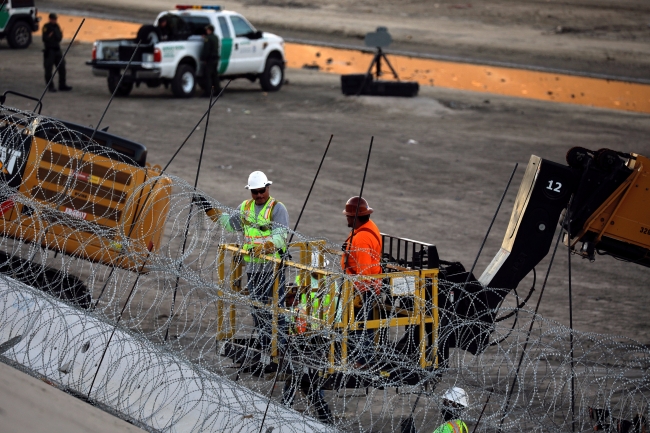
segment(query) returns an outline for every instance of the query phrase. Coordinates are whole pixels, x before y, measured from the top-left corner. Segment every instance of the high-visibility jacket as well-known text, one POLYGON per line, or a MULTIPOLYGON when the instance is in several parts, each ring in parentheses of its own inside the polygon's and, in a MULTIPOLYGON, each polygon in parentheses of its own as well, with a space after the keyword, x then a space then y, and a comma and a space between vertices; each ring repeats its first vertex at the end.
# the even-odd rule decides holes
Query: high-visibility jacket
POLYGON ((468 433, 468 428, 466 424, 461 420, 453 420, 444 423, 436 429, 433 433, 468 433))
MULTIPOLYGON (((242 248, 247 251, 252 249, 257 245, 263 244, 267 242, 272 242, 272 223, 271 219, 274 206, 278 203, 274 198, 270 197, 258 214, 255 217, 255 201, 252 199, 244 201, 240 206, 242 229, 245 239, 245 243, 242 248)), ((244 255, 245 262, 264 263, 265 259, 244 255)), ((273 256, 279 259, 280 257, 279 253, 275 252, 273 256)))
MULTIPOLYGON (((379 274, 383 271, 381 267, 382 241, 380 231, 374 222, 370 220, 354 230, 354 235, 352 239, 352 245, 349 245, 352 232, 345 242, 345 250, 341 260, 341 267, 346 274, 357 275, 368 275, 379 274)), ((381 285, 381 280, 376 280, 372 281, 361 281, 355 284, 355 286, 359 292, 369 291, 371 286, 374 287, 376 293, 378 293, 381 285)))

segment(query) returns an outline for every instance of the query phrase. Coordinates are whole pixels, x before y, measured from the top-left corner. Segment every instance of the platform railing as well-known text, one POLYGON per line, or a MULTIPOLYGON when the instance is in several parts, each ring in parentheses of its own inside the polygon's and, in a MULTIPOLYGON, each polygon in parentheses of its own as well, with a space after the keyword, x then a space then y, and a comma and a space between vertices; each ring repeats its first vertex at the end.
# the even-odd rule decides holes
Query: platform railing
POLYGON ((420 368, 437 368, 437 349, 439 314, 437 306, 438 292, 438 268, 394 271, 372 275, 346 275, 323 268, 324 242, 292 243, 291 251, 299 250, 298 261, 280 259, 271 255, 259 255, 255 257, 276 263, 276 274, 281 263, 290 275, 297 275, 296 282, 288 282, 285 286, 285 300, 289 300, 289 305, 279 306, 279 278, 275 278, 271 304, 266 304, 249 298, 243 303, 241 295, 246 294, 242 285, 244 256, 251 254, 236 244, 224 244, 219 247, 218 266, 219 285, 230 290, 230 296, 223 290, 218 291, 216 340, 221 341, 233 338, 237 329, 237 308, 256 307, 272 312, 271 360, 278 363, 280 355, 278 346, 279 316, 284 316, 292 329, 287 338, 295 336, 298 332, 306 336, 319 334, 329 342, 328 373, 348 370, 350 365, 349 353, 351 333, 362 330, 384 330, 401 327, 415 327, 420 368), (357 320, 353 301, 358 292, 354 285, 373 280, 382 281, 382 289, 377 302, 373 305, 372 320, 357 320), (389 298, 408 299, 407 306, 385 301, 389 298), (433 331, 433 339, 426 335, 427 324, 433 331), (226 264, 230 263, 230 271, 226 273, 226 264))

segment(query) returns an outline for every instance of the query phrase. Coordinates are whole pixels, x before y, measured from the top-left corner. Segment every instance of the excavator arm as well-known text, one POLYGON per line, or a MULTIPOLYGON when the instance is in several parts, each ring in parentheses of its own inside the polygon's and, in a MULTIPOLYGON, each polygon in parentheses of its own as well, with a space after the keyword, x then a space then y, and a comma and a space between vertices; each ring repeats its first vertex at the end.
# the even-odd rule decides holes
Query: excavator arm
POLYGON ((533 156, 531 157, 518 192, 507 230, 501 247, 489 265, 478 279, 464 272, 449 276, 449 280, 455 283, 467 282, 455 305, 455 313, 461 320, 449 341, 450 347, 460 347, 473 353, 479 353, 487 347, 500 303, 550 251, 558 221, 566 231, 563 241, 573 253, 594 261, 597 254, 608 255, 645 266, 650 266, 650 160, 642 155, 622 153, 607 149, 592 151, 581 148, 573 148, 567 154, 567 166, 533 156))

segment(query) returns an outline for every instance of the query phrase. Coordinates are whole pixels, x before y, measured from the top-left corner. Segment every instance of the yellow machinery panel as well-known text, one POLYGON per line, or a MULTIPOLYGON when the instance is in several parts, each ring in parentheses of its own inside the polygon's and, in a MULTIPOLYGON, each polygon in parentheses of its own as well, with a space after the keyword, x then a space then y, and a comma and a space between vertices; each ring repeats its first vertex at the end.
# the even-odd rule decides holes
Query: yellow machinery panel
POLYGON ((9 155, 17 154, 26 159, 22 162, 10 159, 5 152, 3 159, 3 173, 13 175, 12 183, 16 184, 19 175, 18 193, 37 203, 34 207, 15 202, 10 196, 0 204, 0 225, 3 235, 29 242, 39 243, 44 247, 85 259, 132 270, 142 263, 148 252, 157 250, 160 246, 169 207, 171 191, 171 179, 161 176, 158 168, 140 167, 111 157, 111 152, 94 152, 86 148, 74 147, 56 142, 53 138, 46 139, 32 133, 37 126, 13 125, 16 132, 25 136, 21 151, 9 150, 9 155), (62 213, 50 212, 54 208, 62 213))
POLYGON ((585 226, 587 230, 598 233, 598 242, 603 237, 607 237, 648 249, 650 248, 650 160, 644 156, 633 154, 636 159, 630 159, 627 166, 635 171, 630 176, 595 213, 585 226))

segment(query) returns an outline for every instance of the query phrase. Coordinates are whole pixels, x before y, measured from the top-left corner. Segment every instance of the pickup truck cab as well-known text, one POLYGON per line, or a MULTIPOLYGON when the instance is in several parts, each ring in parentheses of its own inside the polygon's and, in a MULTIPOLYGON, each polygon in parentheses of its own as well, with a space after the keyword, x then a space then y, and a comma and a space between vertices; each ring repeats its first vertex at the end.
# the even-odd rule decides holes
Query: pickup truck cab
POLYGON ((153 25, 144 25, 140 30, 136 39, 98 40, 93 45, 92 60, 86 63, 91 66, 94 75, 107 77, 110 92, 116 91, 116 96, 128 96, 134 86, 144 83, 149 87, 170 86, 175 97, 192 97, 197 81, 200 86, 202 81, 196 79, 203 76, 200 55, 203 45, 203 33, 206 26, 211 24, 215 29, 214 34, 219 38, 220 50, 219 75, 221 79, 247 78, 253 82, 259 79, 262 89, 266 91, 278 91, 283 84, 285 63, 283 38, 273 34, 258 31, 241 15, 235 12, 222 10, 220 6, 202 6, 178 5, 175 10, 160 12, 153 25), (162 29, 158 24, 163 15, 174 24, 171 29, 162 29), (133 55, 133 60, 118 89, 120 78, 133 55))

